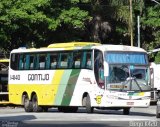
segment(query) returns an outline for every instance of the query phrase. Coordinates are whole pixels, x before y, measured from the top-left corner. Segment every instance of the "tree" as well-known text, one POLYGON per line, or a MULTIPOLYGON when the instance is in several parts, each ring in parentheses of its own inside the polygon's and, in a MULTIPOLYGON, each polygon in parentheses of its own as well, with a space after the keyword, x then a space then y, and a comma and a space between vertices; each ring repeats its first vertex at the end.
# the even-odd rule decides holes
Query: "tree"
MULTIPOLYGON (((27 46, 31 47, 32 43, 39 47, 45 46, 55 40, 59 40, 54 35, 55 31, 59 33, 62 31, 67 33, 69 29, 76 29, 74 30, 80 29, 84 29, 85 23, 85 21, 90 19, 89 15, 88 17, 88 12, 85 11, 80 9, 77 4, 80 1, 78 0, 28 0, 1 0, 0 3, 0 41, 3 46, 2 48, 9 51, 14 48, 16 48, 20 46, 27 46), (62 28, 66 28, 65 30, 62 28)), ((59 38, 63 38, 62 36, 59 38)), ((56 34, 59 35, 58 33, 56 34)))
MULTIPOLYGON (((143 47, 148 50, 157 49, 155 48, 160 48, 160 6, 156 5, 157 6, 148 6, 146 11, 146 15, 143 18, 142 22, 143 26, 142 25, 143 29, 143 40, 145 41, 145 45, 143 47)), ((154 53, 150 56, 156 63, 160 63, 160 53, 154 53)))
MULTIPOLYGON (((76 41, 92 41, 99 42, 104 44, 108 43, 115 44, 119 44, 130 45, 130 41, 129 6, 129 0, 0 0, 0 41, 1 43, 0 48, 4 51, 9 51, 20 46, 26 46, 30 47, 33 45, 37 47, 41 47, 46 46, 51 43, 59 42, 76 41)), ((140 15, 141 19, 141 44, 143 48, 147 50, 150 48, 152 49, 159 46, 160 36, 159 27, 160 20, 159 11, 160 9, 158 5, 149 0, 132 0, 133 4, 133 18, 134 22, 133 26, 134 40, 134 46, 137 46, 137 15, 140 15)))
POLYGON ((143 30, 145 33, 144 38, 147 43, 146 44, 146 49, 151 49, 149 50, 160 47, 160 30, 159 32, 160 26, 160 6, 154 6, 152 7, 147 7, 146 14, 143 18, 142 20, 143 30))
MULTIPOLYGON (((91 0, 92 10, 92 14, 94 27, 91 28, 95 28, 92 31, 94 40, 98 40, 100 42, 104 43, 121 44, 130 45, 130 28, 129 15, 130 17, 129 8, 129 1, 123 0, 91 0)), ((133 0, 134 6, 139 2, 137 0, 133 0)))

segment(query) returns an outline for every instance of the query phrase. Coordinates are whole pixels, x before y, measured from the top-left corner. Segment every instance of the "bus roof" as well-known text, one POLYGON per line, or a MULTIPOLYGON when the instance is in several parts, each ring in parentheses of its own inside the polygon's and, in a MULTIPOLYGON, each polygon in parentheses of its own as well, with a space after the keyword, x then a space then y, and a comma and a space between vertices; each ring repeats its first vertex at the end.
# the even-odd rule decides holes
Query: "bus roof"
POLYGON ((132 51, 139 52, 147 52, 143 49, 138 47, 131 46, 121 45, 103 44, 92 42, 67 42, 69 43, 65 42, 67 43, 59 43, 51 44, 47 47, 44 47, 36 49, 32 48, 33 49, 16 49, 11 51, 11 53, 27 52, 48 51, 57 51, 62 50, 60 51, 65 50, 72 50, 76 49, 78 50, 83 48, 84 49, 98 49, 102 51, 123 51, 134 52, 132 51))
POLYGON ((88 42, 70 42, 68 43, 59 43, 51 44, 47 47, 50 48, 66 48, 79 47, 91 46, 102 45, 100 43, 88 42))
POLYGON ((123 45, 117 45, 106 44, 98 46, 97 46, 94 48, 99 49, 103 51, 124 51, 133 52, 131 51, 140 52, 147 52, 143 49, 138 47, 123 45))

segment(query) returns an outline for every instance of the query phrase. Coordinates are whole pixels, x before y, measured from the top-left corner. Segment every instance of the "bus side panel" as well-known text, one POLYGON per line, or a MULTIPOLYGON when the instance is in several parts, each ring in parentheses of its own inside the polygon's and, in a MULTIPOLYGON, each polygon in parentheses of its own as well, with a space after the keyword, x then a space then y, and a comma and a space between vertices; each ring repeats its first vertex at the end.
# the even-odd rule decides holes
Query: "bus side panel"
POLYGON ((91 105, 95 105, 96 100, 95 99, 97 93, 95 92, 99 90, 100 93, 100 90, 97 85, 95 79, 93 70, 90 70, 84 69, 82 70, 81 71, 81 72, 77 80, 77 81, 74 92, 73 93, 72 100, 71 98, 70 106, 82 106, 82 102, 83 96, 84 93, 88 93, 90 97, 91 101, 91 105))
POLYGON ((22 102, 22 95, 24 91, 28 94, 30 101, 31 99, 32 92, 33 93, 37 94, 38 99, 38 103, 39 105, 60 106, 82 106, 82 99, 83 95, 86 91, 90 96, 92 105, 97 105, 96 100, 95 101, 96 96, 101 95, 101 93, 97 93, 98 89, 99 91, 100 89, 97 85, 95 79, 94 72, 93 70, 85 69, 69 69, 49 70, 33 70, 29 71, 27 70, 15 71, 11 69, 10 68, 9 85, 10 97, 10 101, 15 104, 21 104, 22 102), (20 76, 18 80, 10 77, 20 76), (47 75, 49 75, 49 78, 43 78, 47 75), (35 77, 35 75, 39 75, 42 77, 35 77))
POLYGON ((14 104, 21 104, 22 98, 23 93, 26 92, 29 97, 30 101, 31 99, 32 92, 33 93, 37 94, 38 99, 38 103, 41 105, 53 105, 54 91, 56 91, 56 85, 52 84, 59 81, 58 80, 57 76, 58 78, 62 73, 63 75, 63 70, 57 72, 60 74, 54 76, 55 71, 51 70, 52 71, 16 71, 10 70, 9 81, 9 100, 14 104), (17 75, 21 76, 19 78, 19 79, 14 78, 10 78, 17 75), (41 76, 38 78, 33 76, 38 75, 41 76), (47 79, 46 77, 45 79, 45 75, 48 75, 47 79), (56 77, 56 81, 55 79, 56 77))
POLYGON ((41 100, 39 100, 39 105, 54 105, 54 103, 58 89, 59 86, 61 81, 61 77, 63 76, 64 72, 64 70, 56 70, 52 78, 51 86, 51 90, 50 88, 45 88, 47 89, 46 92, 48 91, 48 95, 49 97, 48 98, 50 99, 41 98, 41 100))
MULTIPOLYGON (((25 91, 28 95, 30 100, 31 100, 31 94, 33 93, 37 94, 38 100, 38 104, 41 105, 59 106, 60 105, 65 106, 69 106, 72 98, 73 96, 77 96, 78 94, 79 93, 74 94, 72 93, 76 90, 75 89, 80 72, 80 69, 72 69, 74 70, 69 69, 67 70, 63 70, 49 71, 48 73, 46 70, 45 73, 50 74, 50 78, 51 78, 49 82, 45 81, 45 85, 43 81, 37 81, 32 80, 28 81, 30 79, 28 78, 27 80, 28 75, 34 74, 38 74, 36 72, 31 72, 29 73, 23 72, 18 74, 21 75, 21 78, 18 84, 14 84, 13 80, 12 82, 11 80, 9 85, 10 97, 10 101, 15 104, 21 104, 22 102, 22 95, 25 91)), ((39 74, 44 73, 44 71, 40 71, 39 74)), ((16 75, 16 72, 12 72, 12 74, 16 75)), ((74 106, 75 105, 77 104, 75 100, 74 106)), ((80 89, 79 92, 81 91, 80 89)))

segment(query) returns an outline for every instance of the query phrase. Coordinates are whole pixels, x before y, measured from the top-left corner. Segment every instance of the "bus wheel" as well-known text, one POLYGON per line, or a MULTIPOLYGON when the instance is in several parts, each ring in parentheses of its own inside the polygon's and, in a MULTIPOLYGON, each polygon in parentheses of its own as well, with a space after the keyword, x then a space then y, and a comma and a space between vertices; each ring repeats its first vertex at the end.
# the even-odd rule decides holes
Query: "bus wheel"
POLYGON ((156 118, 160 118, 160 101, 159 99, 157 103, 156 114, 156 118))
POLYGON ((36 112, 42 112, 43 110, 43 108, 42 107, 38 105, 38 101, 37 96, 35 93, 32 98, 33 111, 36 112))
POLYGON ((86 104, 86 97, 87 99, 86 95, 84 98, 83 96, 82 102, 82 106, 84 106, 85 108, 86 104))
POLYGON ((160 92, 159 90, 157 94, 159 100, 160 97, 160 92))
POLYGON ((129 115, 130 111, 130 108, 124 108, 123 111, 123 115, 129 115))
MULTIPOLYGON (((86 100, 86 106, 85 104, 87 113, 93 113, 93 109, 95 108, 91 107, 91 104, 90 97, 91 96, 87 95, 86 100)), ((84 98, 85 100, 85 97, 84 98)))
POLYGON ((25 111, 28 112, 32 112, 33 111, 33 107, 32 103, 29 99, 27 95, 24 95, 23 98, 23 102, 25 111))

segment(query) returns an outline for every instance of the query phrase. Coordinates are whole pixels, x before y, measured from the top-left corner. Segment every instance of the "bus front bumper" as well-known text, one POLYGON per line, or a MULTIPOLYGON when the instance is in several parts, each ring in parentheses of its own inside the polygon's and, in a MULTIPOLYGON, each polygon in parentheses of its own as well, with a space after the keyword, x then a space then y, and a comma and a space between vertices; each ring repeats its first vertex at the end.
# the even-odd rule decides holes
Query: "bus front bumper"
POLYGON ((106 106, 109 107, 146 107, 150 106, 150 99, 142 100, 118 100, 112 99, 114 100, 110 99, 106 101, 106 106))

